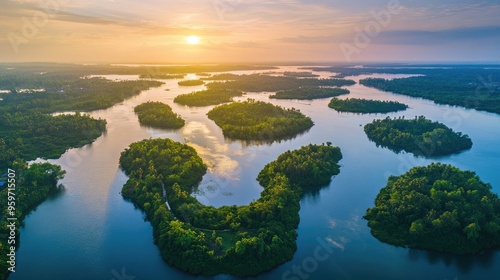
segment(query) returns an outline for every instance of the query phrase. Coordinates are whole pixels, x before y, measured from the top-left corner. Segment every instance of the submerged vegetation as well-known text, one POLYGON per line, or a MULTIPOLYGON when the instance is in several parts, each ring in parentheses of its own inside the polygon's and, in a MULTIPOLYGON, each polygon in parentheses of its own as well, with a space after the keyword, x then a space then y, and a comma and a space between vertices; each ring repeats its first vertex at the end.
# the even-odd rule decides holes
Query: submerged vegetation
POLYGON ((245 140, 278 140, 294 136, 311 128, 314 124, 310 118, 304 115, 299 110, 293 109, 287 109, 264 102, 250 99, 247 101, 221 105, 208 112, 208 117, 216 123, 222 130, 226 137, 245 140))
POLYGON ((183 127, 185 123, 181 116, 173 112, 171 107, 169 105, 159 102, 147 102, 142 104, 135 107, 134 111, 138 116, 140 123, 144 125, 153 127, 158 128, 173 129, 177 129, 183 127))
POLYGON ((339 88, 335 88, 312 86, 306 86, 304 87, 296 88, 292 89, 277 91, 275 95, 270 95, 269 98, 280 99, 296 99, 309 100, 321 98, 325 98, 348 94, 351 92, 346 89, 339 88))
POLYGON ((328 106, 340 112, 366 113, 386 113, 399 111, 408 109, 407 105, 398 102, 392 101, 383 101, 360 99, 353 98, 343 99, 333 98, 330 102, 328 106))
POLYGON ((182 94, 175 97, 174 102, 182 105, 193 106, 203 106, 216 105, 233 101, 233 97, 241 96, 245 93, 239 90, 221 89, 211 89, 207 90, 199 91, 186 94, 182 94))
POLYGON ((456 153, 472 148, 472 142, 468 135, 463 135, 459 132, 455 132, 443 124, 431 121, 421 116, 411 120, 408 120, 403 117, 392 119, 388 117, 380 120, 375 120, 371 123, 365 125, 364 129, 369 139, 373 141, 378 145, 387 147, 397 152, 404 150, 413 154, 427 157, 447 155, 456 153))
POLYGON ((317 187, 330 182, 332 176, 339 173, 338 161, 343 157, 339 148, 328 145, 308 145, 294 151, 284 153, 275 161, 265 166, 258 177, 258 181, 264 188, 259 199, 245 206, 225 206, 218 208, 203 205, 190 195, 192 188, 200 182, 207 168, 192 147, 166 139, 150 139, 135 143, 122 153, 119 163, 130 178, 123 187, 122 194, 145 212, 153 227, 154 238, 164 259, 170 264, 191 274, 212 275, 224 273, 241 277, 259 274, 291 259, 296 249, 296 231, 299 221, 299 201, 302 196, 304 189, 317 187), (171 206, 170 211, 165 203, 165 198, 171 206))
POLYGON ((426 167, 417 167, 398 177, 390 177, 386 186, 380 191, 375 201, 375 207, 368 209, 364 218, 368 220, 368 224, 374 236, 384 242, 399 246, 431 250, 456 254, 474 254, 490 249, 500 247, 500 201, 497 195, 491 192, 491 185, 483 183, 474 172, 462 171, 455 167, 448 165, 434 163, 426 167))

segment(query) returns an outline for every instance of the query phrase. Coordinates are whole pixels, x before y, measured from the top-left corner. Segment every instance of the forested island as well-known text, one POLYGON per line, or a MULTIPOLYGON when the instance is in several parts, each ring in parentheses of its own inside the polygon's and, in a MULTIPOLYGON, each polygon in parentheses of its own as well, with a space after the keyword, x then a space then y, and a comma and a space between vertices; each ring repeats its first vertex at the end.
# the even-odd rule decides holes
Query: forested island
POLYGON ((303 87, 295 88, 291 89, 278 91, 275 95, 270 95, 269 98, 280 99, 290 99, 309 100, 321 98, 325 98, 348 94, 351 92, 346 89, 336 87, 334 88, 329 87, 309 86, 305 86, 303 87))
POLYGON ((58 191, 58 181, 64 177, 65 171, 61 170, 60 166, 47 163, 41 163, 31 164, 28 169, 27 163, 21 160, 15 160, 9 167, 5 174, 7 186, 0 191, 0 204, 3 208, 0 215, 0 235, 5 237, 0 240, 0 279, 5 279, 7 278, 13 263, 9 263, 13 252, 11 246, 17 250, 20 238, 19 229, 26 215, 33 210, 47 198, 52 193, 58 191), (10 228, 9 225, 12 221, 7 220, 10 218, 16 218, 14 227, 10 228), (13 232, 16 238, 11 238, 13 232), (13 200, 8 197, 16 198, 13 200), (10 188, 15 186, 15 189, 10 188))
MULTIPOLYGON (((356 83, 352 80, 338 79, 300 79, 295 77, 273 76, 261 74, 243 75, 236 75, 230 74, 228 75, 224 75, 225 79, 222 80, 230 80, 223 82, 213 82, 206 85, 208 89, 234 89, 249 92, 275 92, 281 90, 288 90, 308 86, 338 87, 352 85, 356 83)), ((218 79, 220 76, 215 75, 209 79, 218 79)))
POLYGON ((237 102, 218 106, 209 111, 207 115, 212 120, 222 129, 224 136, 237 139, 246 140, 259 140, 274 141, 294 136, 311 128, 314 124, 310 118, 304 115, 299 110, 293 109, 287 109, 265 102, 250 99, 244 102, 237 102))
POLYGON ((193 189, 201 180, 206 168, 194 149, 186 145, 175 142, 169 139, 150 139, 135 143, 122 153, 119 164, 129 177, 122 190, 123 195, 146 213, 146 217, 152 224, 154 238, 159 247, 163 258, 170 264, 190 274, 210 276, 224 273, 240 277, 257 275, 291 259, 296 249, 296 231, 299 221, 299 202, 305 189, 313 188, 329 183, 332 176, 339 173, 339 165, 342 155, 339 148, 329 145, 307 145, 295 151, 289 151, 279 156, 277 160, 266 165, 258 176, 258 181, 264 188, 259 199, 245 206, 225 206, 218 208, 203 205, 190 195, 193 189), (172 209, 166 206, 165 199, 172 209))
POLYGON ((134 107, 134 112, 138 115, 139 121, 142 125, 158 128, 171 129, 177 129, 183 127, 185 123, 184 119, 179 115, 173 112, 172 108, 168 105, 161 102, 152 102, 150 101, 134 107))
POLYGON ((368 220, 368 224, 374 236, 384 242, 399 246, 431 250, 456 254, 474 254, 500 247, 500 201, 497 195, 491 192, 491 185, 483 183, 475 173, 470 171, 463 171, 453 166, 438 163, 434 163, 426 167, 416 167, 398 177, 391 176, 386 186, 382 188, 375 201, 375 207, 368 209, 364 218, 368 220))
POLYGON ((455 132, 443 124, 431 121, 422 116, 409 120, 402 117, 392 119, 388 117, 384 119, 376 120, 369 124, 365 125, 364 129, 369 139, 377 144, 391 149, 397 152, 404 151, 420 156, 428 157, 448 155, 460 152, 472 148, 472 142, 468 135, 464 135, 460 132, 455 132))
POLYGON ((182 105, 193 106, 201 106, 218 105, 224 103, 233 102, 233 97, 241 96, 245 93, 239 90, 225 89, 208 89, 187 94, 183 94, 179 95, 174 98, 174 102, 182 105))
POLYGON ((185 80, 183 81, 179 81, 178 84, 180 86, 196 86, 203 85, 205 82, 202 80, 185 80))
POLYGON ((328 105, 329 107, 334 109, 340 112, 365 113, 385 113, 401 111, 401 110, 405 110, 409 107, 405 104, 393 101, 383 101, 371 100, 352 98, 343 99, 333 98, 328 105))

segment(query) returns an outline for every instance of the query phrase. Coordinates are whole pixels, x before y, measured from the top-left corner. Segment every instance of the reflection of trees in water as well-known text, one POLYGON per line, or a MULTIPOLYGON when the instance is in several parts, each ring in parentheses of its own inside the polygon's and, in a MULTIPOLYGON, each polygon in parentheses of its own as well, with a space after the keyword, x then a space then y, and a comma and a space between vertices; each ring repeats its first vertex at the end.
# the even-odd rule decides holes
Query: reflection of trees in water
POLYGON ((485 253, 474 255, 457 255, 437 252, 433 251, 429 251, 414 249, 409 249, 408 254, 408 259, 415 262, 424 258, 431 264, 435 264, 444 263, 447 267, 451 266, 455 266, 461 273, 466 274, 470 272, 475 266, 485 269, 490 268, 493 264, 497 252, 492 250, 484 252, 485 253))

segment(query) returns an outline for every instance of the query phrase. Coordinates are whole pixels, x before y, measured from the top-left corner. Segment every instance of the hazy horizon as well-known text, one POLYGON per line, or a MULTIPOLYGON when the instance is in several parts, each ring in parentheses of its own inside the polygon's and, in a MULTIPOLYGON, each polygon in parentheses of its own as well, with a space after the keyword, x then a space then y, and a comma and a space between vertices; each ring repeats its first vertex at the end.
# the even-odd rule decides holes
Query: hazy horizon
POLYGON ((0 3, 0 62, 59 62, 82 63, 263 63, 372 63, 376 62, 413 63, 499 63, 500 57, 497 48, 500 42, 500 21, 497 16, 500 11, 500 3, 492 0, 475 1, 467 0, 434 2, 430 0, 417 1, 389 0, 362 1, 318 0, 311 1, 291 0, 266 1, 260 0, 251 1, 235 0, 171 1, 167 3, 156 0, 141 2, 126 0, 92 1, 70 0, 10 0, 0 3))

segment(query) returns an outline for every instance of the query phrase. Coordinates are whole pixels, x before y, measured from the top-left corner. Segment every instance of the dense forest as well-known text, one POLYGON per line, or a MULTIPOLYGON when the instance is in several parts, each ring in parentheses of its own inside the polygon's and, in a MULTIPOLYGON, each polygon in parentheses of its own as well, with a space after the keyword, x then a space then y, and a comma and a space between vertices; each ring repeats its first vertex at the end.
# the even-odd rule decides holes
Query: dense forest
POLYGON ((284 153, 275 161, 266 165, 257 178, 264 188, 259 199, 245 206, 225 206, 218 208, 203 205, 189 194, 200 181, 207 168, 192 147, 166 139, 150 139, 135 143, 122 153, 119 163, 130 178, 123 187, 122 194, 145 212, 153 227, 154 238, 164 259, 170 264, 191 274, 212 275, 224 273, 242 277, 259 274, 291 259, 296 249, 296 231, 299 221, 299 201, 305 189, 317 187, 330 182, 332 176, 339 173, 339 165, 342 155, 339 148, 329 145, 308 145, 294 151, 284 153), (167 208, 166 199, 172 209, 167 208))
MULTIPOLYGON (((63 178, 65 173, 59 166, 46 163, 33 164, 28 168, 26 162, 17 159, 10 167, 13 171, 9 184, 15 185, 15 189, 10 192, 15 194, 15 200, 8 199, 9 188, 3 188, 0 192, 0 204, 2 208, 0 216, 0 235, 5 237, 0 240, 0 279, 6 279, 9 272, 8 268, 11 266, 8 264, 10 249, 11 245, 18 249, 19 243, 19 229, 26 215, 33 210, 48 197, 50 193, 57 191, 57 185, 59 180, 63 178), (6 218, 17 218, 15 229, 15 244, 8 244, 7 236, 10 236, 10 230, 8 226, 10 222, 6 218), (10 211, 8 205, 14 207, 15 211, 10 211)), ((6 182, 9 179, 5 178, 6 182)))
POLYGON ((221 105, 214 108, 207 113, 208 117, 216 123, 222 129, 224 136, 231 138, 246 140, 267 140, 272 141, 294 136, 311 128, 314 124, 310 118, 304 115, 299 110, 293 109, 285 109, 279 106, 276 106, 270 103, 249 99, 248 101, 221 105))
POLYGON ((383 101, 371 100, 352 98, 343 99, 333 98, 328 105, 329 107, 341 112, 366 113, 386 113, 399 111, 408 109, 408 105, 393 101, 383 101))
POLYGON ((294 99, 309 100, 321 98, 325 98, 348 94, 351 92, 347 89, 339 88, 335 87, 335 88, 324 87, 314 86, 306 86, 304 87, 296 88, 292 89, 277 91, 275 95, 270 95, 269 98, 280 99, 294 99))
POLYGON ((134 112, 138 115, 139 120, 142 125, 158 128, 171 129, 177 129, 183 127, 185 123, 184 119, 179 115, 173 112, 172 108, 168 105, 160 102, 152 102, 150 101, 137 106, 134 108, 134 112))
POLYGON ((468 135, 464 135, 460 132, 455 132, 443 124, 431 121, 422 116, 409 120, 402 117, 392 119, 388 117, 384 119, 376 120, 369 124, 365 125, 364 129, 369 139, 379 145, 387 147, 397 152, 404 151, 420 156, 429 157, 447 155, 456 153, 472 148, 472 142, 468 135))
POLYGON ((183 81, 179 81, 178 84, 180 86, 196 86, 203 85, 205 82, 202 80, 185 80, 183 81))
POLYGON ((384 242, 399 246, 431 250, 456 254, 473 254, 500 247, 500 201, 497 195, 491 192, 491 185, 483 183, 474 172, 462 171, 455 167, 437 163, 424 167, 417 167, 398 177, 390 177, 386 186, 382 188, 375 201, 375 207, 368 209, 364 218, 368 220, 368 224, 374 236, 384 242))
POLYGON ((174 102, 182 105, 193 106, 203 106, 216 105, 224 103, 233 102, 233 97, 241 96, 244 95, 244 92, 238 90, 224 89, 208 89, 187 94, 183 94, 179 95, 174 98, 174 102))
MULTIPOLYGON (((318 87, 321 86, 338 87, 356 84, 353 80, 337 79, 299 79, 294 77, 274 76, 259 74, 253 74, 251 75, 230 75, 230 81, 220 82, 213 82, 206 85, 210 89, 232 89, 250 92, 275 92, 281 90, 288 90, 308 86, 314 86, 318 87)), ((215 79, 219 76, 214 76, 210 79, 215 79)))

